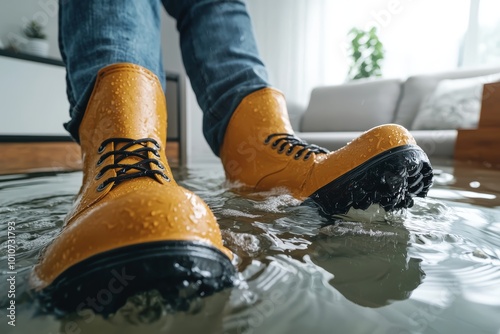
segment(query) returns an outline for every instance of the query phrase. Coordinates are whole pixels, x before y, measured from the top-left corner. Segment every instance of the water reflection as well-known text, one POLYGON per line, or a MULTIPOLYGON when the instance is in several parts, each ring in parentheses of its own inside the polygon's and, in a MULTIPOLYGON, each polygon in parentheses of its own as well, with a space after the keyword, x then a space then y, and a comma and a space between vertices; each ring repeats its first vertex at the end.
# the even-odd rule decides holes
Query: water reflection
MULTIPOLYGON (((500 186, 499 173, 498 169, 490 168, 486 168, 479 164, 471 162, 454 162, 453 166, 445 167, 440 170, 435 170, 435 176, 434 180, 435 184, 439 186, 439 192, 435 195, 431 192, 429 195, 437 198, 450 199, 454 201, 488 207, 500 207, 500 186), (447 195, 446 191, 453 191, 447 195)), ((433 189, 434 193, 437 190, 433 189)))
POLYGON ((410 297, 412 291, 420 285, 425 275, 420 265, 420 259, 410 258, 407 251, 410 239, 408 230, 401 223, 396 226, 386 225, 371 226, 368 228, 361 223, 347 222, 341 222, 336 225, 325 227, 314 241, 309 250, 312 261, 334 275, 330 283, 348 299, 362 306, 373 307, 381 307, 393 301, 406 299, 410 297))
POLYGON ((114 333, 119 334, 136 333, 139 327, 143 333, 222 333, 222 321, 224 313, 224 308, 229 298, 230 292, 227 290, 205 298, 192 301, 188 311, 178 312, 169 308, 162 296, 156 289, 130 297, 126 305, 119 309, 117 313, 107 319, 90 312, 80 315, 75 314, 64 317, 60 323, 59 332, 64 333, 114 333))

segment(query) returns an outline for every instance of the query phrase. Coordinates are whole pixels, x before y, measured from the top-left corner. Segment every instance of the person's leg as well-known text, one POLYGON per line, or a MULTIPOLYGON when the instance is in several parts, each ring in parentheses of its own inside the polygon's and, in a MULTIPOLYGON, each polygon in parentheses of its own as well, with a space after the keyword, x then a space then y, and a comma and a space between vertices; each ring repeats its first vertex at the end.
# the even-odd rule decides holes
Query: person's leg
POLYGON ((146 68, 152 72, 159 78, 165 88, 165 78, 162 66, 160 30, 160 16, 161 4, 159 0, 146 0, 142 1, 128 0, 123 0, 119 2, 113 0, 91 1, 76 1, 60 0, 59 9, 59 46, 62 57, 67 69, 67 93, 70 104, 70 110, 71 120, 65 126, 72 136, 79 142, 78 129, 94 86, 98 71, 106 66, 117 63, 133 63, 146 68))
POLYGON ((93 308, 95 312, 109 314, 126 302, 127 297, 137 292, 156 289, 163 294, 166 300, 175 300, 175 306, 186 307, 188 300, 182 299, 210 294, 234 283, 236 270, 231 262, 232 252, 223 246, 222 237, 215 217, 204 201, 175 182, 165 154, 167 123, 165 94, 158 77, 162 77, 159 49, 159 0, 80 0, 61 2, 61 38, 68 74, 68 89, 72 100, 73 116, 69 128, 80 143, 83 163, 83 184, 59 234, 44 250, 31 274, 30 284, 47 307, 70 311, 93 308), (99 299, 103 291, 108 291, 105 303, 96 304, 94 295, 99 299), (185 294, 187 288, 193 295, 185 294))
POLYGON ((251 21, 243 1, 233 0, 185 0, 181 1, 171 0, 162 0, 167 12, 177 20, 177 27, 180 34, 180 43, 184 65, 199 104, 204 113, 203 120, 203 129, 206 140, 215 154, 219 156, 219 151, 223 141, 225 131, 233 112, 244 97, 257 90, 269 86, 266 69, 259 56, 251 25, 251 21))
POLYGON ((284 186, 295 197, 304 200, 311 197, 327 214, 346 213, 350 208, 365 209, 372 204, 379 204, 388 211, 413 206, 412 196, 425 196, 432 182, 432 171, 426 155, 416 144, 410 133, 400 126, 388 125, 373 129, 340 150, 331 152, 315 145, 310 145, 296 136, 290 124, 285 99, 281 93, 269 87, 265 68, 259 58, 249 16, 243 1, 231 0, 162 0, 169 14, 176 18, 179 32, 184 63, 199 103, 204 113, 204 134, 214 153, 220 157, 228 179, 258 191, 284 186))

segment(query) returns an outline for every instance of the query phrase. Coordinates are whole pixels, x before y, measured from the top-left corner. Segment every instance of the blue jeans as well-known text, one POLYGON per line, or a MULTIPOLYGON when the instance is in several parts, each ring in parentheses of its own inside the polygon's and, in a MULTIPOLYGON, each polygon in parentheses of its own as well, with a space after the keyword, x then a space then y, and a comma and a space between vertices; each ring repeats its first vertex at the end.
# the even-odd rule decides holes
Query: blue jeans
POLYGON ((160 25, 161 2, 169 14, 176 19, 184 65, 203 113, 203 131, 206 139, 215 154, 219 156, 219 149, 223 141, 225 130, 233 112, 243 98, 254 91, 269 86, 265 67, 259 57, 248 13, 243 2, 233 0, 131 0, 59 0, 59 46, 67 71, 67 93, 70 104, 70 113, 71 119, 65 126, 75 140, 79 142, 78 129, 95 82, 97 73, 102 67, 121 62, 129 62, 145 67, 157 75, 165 88, 165 82, 161 56, 160 25))

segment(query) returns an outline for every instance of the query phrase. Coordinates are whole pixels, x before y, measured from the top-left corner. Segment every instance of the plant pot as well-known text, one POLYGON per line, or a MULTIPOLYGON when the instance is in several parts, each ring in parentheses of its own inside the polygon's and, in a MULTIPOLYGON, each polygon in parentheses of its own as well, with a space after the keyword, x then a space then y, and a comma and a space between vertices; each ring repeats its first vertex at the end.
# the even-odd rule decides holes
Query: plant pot
POLYGON ((28 39, 28 42, 26 43, 24 51, 27 53, 38 56, 43 57, 47 57, 49 52, 49 44, 46 40, 40 39, 28 39))

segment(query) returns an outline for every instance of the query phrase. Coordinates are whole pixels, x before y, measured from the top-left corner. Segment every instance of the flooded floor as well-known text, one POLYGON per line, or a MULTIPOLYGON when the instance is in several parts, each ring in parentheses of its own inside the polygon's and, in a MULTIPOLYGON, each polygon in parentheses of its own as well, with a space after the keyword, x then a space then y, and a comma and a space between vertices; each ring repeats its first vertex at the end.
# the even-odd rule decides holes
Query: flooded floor
POLYGON ((198 194, 207 202, 219 220, 226 245, 237 255, 236 261, 242 282, 239 286, 193 303, 189 312, 173 312, 163 304, 160 296, 153 291, 131 298, 119 312, 106 319, 89 312, 84 316, 70 315, 60 319, 40 311, 28 292, 26 278, 39 250, 56 235, 80 185, 82 173, 16 175, 0 176, 0 254, 1 260, 0 333, 8 333, 202 333, 305 333, 312 330, 316 333, 487 333, 500 334, 500 171, 460 166, 455 168, 434 166, 436 170, 435 184, 426 199, 417 199, 414 207, 406 211, 387 215, 373 207, 367 212, 350 212, 347 216, 334 219, 321 217, 313 206, 301 205, 289 196, 276 193, 251 194, 244 197, 231 191, 225 185, 221 167, 211 165, 174 171, 177 181, 198 194), (7 230, 9 225, 15 225, 17 246, 16 255, 16 327, 7 325, 6 309, 9 305, 7 264, 8 244, 7 230))

